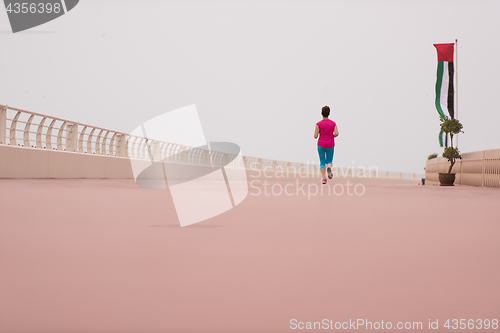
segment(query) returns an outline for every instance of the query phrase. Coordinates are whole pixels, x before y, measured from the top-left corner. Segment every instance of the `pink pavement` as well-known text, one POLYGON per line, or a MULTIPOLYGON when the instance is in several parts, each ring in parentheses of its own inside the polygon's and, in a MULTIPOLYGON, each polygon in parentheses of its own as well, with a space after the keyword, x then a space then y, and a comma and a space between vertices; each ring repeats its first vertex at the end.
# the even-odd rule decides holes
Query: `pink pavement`
MULTIPOLYGON (((291 322, 347 322, 361 319, 373 322, 423 322, 423 328, 417 331, 427 332, 429 320, 439 322, 439 331, 450 331, 442 326, 447 319, 500 319, 500 220, 498 210, 500 190, 464 187, 401 186, 367 185, 363 195, 317 195, 309 199, 300 192, 291 195, 256 195, 254 188, 242 203, 228 212, 198 224, 180 229, 169 191, 139 189, 132 180, 0 180, 0 332, 293 332, 291 322)), ((296 189, 293 183, 288 190, 296 189)))

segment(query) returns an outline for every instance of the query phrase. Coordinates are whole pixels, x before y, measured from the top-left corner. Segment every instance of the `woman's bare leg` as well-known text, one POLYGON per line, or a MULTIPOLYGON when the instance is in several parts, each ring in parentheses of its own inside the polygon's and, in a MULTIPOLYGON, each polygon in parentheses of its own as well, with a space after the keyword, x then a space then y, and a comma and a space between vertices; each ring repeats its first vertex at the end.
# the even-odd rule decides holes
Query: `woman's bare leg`
POLYGON ((320 171, 321 171, 322 179, 326 179, 325 172, 325 168, 321 168, 320 171))

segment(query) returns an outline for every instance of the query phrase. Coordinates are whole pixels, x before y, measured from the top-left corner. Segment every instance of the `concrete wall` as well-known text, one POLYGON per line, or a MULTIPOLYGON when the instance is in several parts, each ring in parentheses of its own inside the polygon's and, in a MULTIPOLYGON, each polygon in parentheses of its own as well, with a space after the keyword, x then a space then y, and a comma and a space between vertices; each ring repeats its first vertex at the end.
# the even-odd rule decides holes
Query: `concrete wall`
MULTIPOLYGON (((0 178, 31 179, 69 178, 112 179, 133 179, 134 175, 132 169, 130 158, 85 154, 70 152, 4 145, 0 145, 0 178)), ((200 175, 211 171, 205 166, 188 165, 181 163, 169 163, 169 169, 175 173, 177 179, 191 179, 195 175, 200 175)), ((140 170, 145 169, 151 165, 150 160, 142 160, 134 159, 134 167, 140 170)), ((154 173, 146 178, 156 178, 157 173, 154 173)), ((210 175, 206 178, 210 179, 210 175)))
MULTIPOLYGON (((488 150, 462 153, 462 159, 458 159, 453 167, 452 172, 456 174, 455 185, 461 185, 483 187, 500 187, 500 149, 488 150)), ((439 185, 438 173, 447 173, 450 165, 446 158, 440 157, 426 161, 426 174, 425 172, 426 185, 439 185)))
MULTIPOLYGON (((132 169, 130 158, 109 156, 84 154, 72 152, 3 145, 0 145, 0 178, 18 178, 22 179, 37 178, 79 178, 102 179, 133 179, 134 175, 132 169)), ((198 167, 190 164, 188 169, 183 163, 170 163, 171 168, 177 171, 176 174, 179 179, 190 179, 192 171, 198 167)), ((142 170, 151 165, 150 160, 140 160, 134 159, 134 166, 142 170)), ((195 174, 201 173, 206 170, 198 171, 194 170, 195 174)), ((199 165, 199 169, 205 169, 207 168, 199 165)), ((153 174, 150 178, 155 177, 153 174)))
MULTIPOLYGON (((114 179, 134 179, 130 158, 117 157, 52 150, 4 145, 0 145, 0 178, 36 179, 67 178, 114 179)), ((304 168, 299 176, 296 168, 287 168, 284 173, 277 173, 271 170, 246 169, 246 173, 239 173, 240 177, 249 181, 258 180, 258 184, 267 181, 297 181, 301 183, 317 183, 321 181, 318 174, 307 173, 304 168)), ((358 178, 349 176, 335 179, 335 183, 345 183, 382 184, 418 184, 420 180, 408 179, 374 178, 358 178)), ((206 166, 187 165, 182 163, 169 164, 170 170, 175 170, 177 179, 192 179, 194 175, 207 174, 206 166)), ((143 170, 152 164, 149 160, 134 160, 134 167, 143 170)), ((145 178, 157 178, 153 174, 145 178)), ((211 179, 209 175, 204 179, 211 179)), ((169 181, 173 179, 169 177, 169 181)))
POLYGON ((0 145, 0 178, 133 178, 132 170, 130 166, 130 162, 127 158, 82 154, 62 151, 0 145))

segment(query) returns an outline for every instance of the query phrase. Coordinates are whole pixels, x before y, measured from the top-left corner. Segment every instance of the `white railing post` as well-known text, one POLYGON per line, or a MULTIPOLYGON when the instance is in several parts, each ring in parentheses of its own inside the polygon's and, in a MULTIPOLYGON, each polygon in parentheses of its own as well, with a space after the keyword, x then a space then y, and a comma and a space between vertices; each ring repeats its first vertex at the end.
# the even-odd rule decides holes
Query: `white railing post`
POLYGON ((66 151, 76 152, 77 150, 77 145, 78 125, 76 124, 67 124, 66 127, 66 151))
MULTIPOLYGON (((63 151, 63 146, 62 141, 64 129, 65 129, 67 123, 65 120, 59 129, 57 137, 57 150, 62 151, 63 151)), ((66 148, 64 148, 65 150, 67 147, 67 142, 66 144, 66 148)))
POLYGON ((486 165, 485 167, 486 162, 485 157, 485 151, 483 151, 482 164, 482 179, 481 186, 484 187, 485 183, 485 169, 486 165))
POLYGON ((108 140, 108 136, 110 132, 109 129, 103 138, 101 148, 102 146, 102 155, 110 155, 109 148, 109 146, 107 142, 108 140), (107 147, 108 149, 105 148, 107 147))
POLYGON ((0 109, 0 144, 6 144, 6 123, 7 109, 5 106, 1 106, 0 109))
POLYGON ((158 141, 154 140, 156 141, 151 141, 151 151, 152 157, 154 161, 160 161, 161 159, 160 145, 158 141))
POLYGON ((460 185, 462 185, 463 173, 463 160, 461 160, 460 163, 460 185))
POLYGON ((110 141, 109 146, 109 155, 111 156, 115 156, 117 153, 115 148, 116 144, 116 138, 118 134, 116 133, 114 133, 110 141))
POLYGON ((118 137, 117 148, 116 156, 123 157, 125 157, 125 150, 126 136, 122 134, 118 134, 117 137, 118 137))
POLYGON ((34 115, 32 114, 29 118, 25 125, 25 127, 23 135, 23 142, 25 147, 30 147, 30 128, 34 115))
POLYGON ((95 128, 93 128, 89 134, 87 140, 87 144, 86 149, 87 147, 87 153, 89 154, 93 154, 93 150, 94 150, 92 146, 92 138, 95 131, 95 128))
POLYGON ((42 143, 42 139, 43 127, 45 122, 47 118, 45 116, 40 122, 37 129, 36 138, 36 148, 44 148, 43 144, 42 143))

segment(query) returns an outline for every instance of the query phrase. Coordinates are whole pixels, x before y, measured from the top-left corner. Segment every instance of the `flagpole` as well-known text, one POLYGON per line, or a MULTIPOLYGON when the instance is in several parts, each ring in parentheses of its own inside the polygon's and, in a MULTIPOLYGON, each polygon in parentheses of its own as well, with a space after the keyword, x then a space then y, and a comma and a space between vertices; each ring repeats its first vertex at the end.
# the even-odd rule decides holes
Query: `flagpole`
MULTIPOLYGON (((456 117, 455 117, 458 121, 458 39, 455 39, 455 83, 456 81, 455 90, 456 101, 455 106, 455 113, 456 117)), ((456 135, 456 148, 458 148, 458 132, 456 135)))

